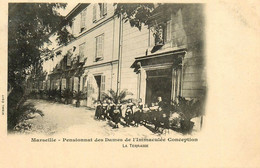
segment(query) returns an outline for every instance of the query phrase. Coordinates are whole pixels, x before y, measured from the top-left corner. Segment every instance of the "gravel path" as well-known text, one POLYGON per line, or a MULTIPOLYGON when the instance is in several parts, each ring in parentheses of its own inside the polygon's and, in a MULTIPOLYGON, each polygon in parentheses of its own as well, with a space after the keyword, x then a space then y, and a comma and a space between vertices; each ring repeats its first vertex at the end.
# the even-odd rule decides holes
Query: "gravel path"
MULTIPOLYGON (((28 103, 31 103, 35 105, 35 108, 41 110, 44 114, 44 116, 37 115, 35 118, 28 120, 28 122, 33 124, 32 128, 31 133, 37 133, 48 135, 56 135, 61 134, 70 135, 74 135, 102 137, 116 136, 119 137, 149 137, 153 136, 157 137, 160 135, 154 133, 147 128, 143 126, 135 127, 125 127, 119 124, 119 129, 112 129, 113 123, 109 121, 98 121, 94 119, 94 110, 89 110, 85 107, 76 108, 74 105, 67 105, 58 103, 54 103, 43 100, 28 100, 28 103)), ((180 134, 170 130, 169 134, 174 135, 178 135, 180 134)))

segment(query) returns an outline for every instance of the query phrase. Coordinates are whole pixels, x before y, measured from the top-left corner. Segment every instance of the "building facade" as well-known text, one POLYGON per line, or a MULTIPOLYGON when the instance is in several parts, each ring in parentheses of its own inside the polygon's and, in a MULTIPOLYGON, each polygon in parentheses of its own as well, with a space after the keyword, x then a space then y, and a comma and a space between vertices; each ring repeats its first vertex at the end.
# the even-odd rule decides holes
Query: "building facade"
POLYGON ((132 98, 137 99, 141 98, 145 103, 149 104, 156 101, 156 97, 162 97, 163 100, 169 102, 176 100, 179 95, 188 98, 197 98, 205 96, 206 90, 205 58, 204 49, 204 24, 203 5, 199 4, 165 4, 158 7, 153 11, 153 15, 149 18, 148 25, 143 25, 142 30, 130 26, 129 22, 125 22, 113 14, 117 6, 113 4, 100 3, 98 4, 79 4, 65 17, 73 24, 66 28, 76 37, 66 45, 59 46, 55 42, 55 33, 51 38, 54 57, 44 63, 44 68, 49 74, 44 82, 44 89, 57 89, 62 90, 66 88, 77 91, 85 91, 88 97, 84 105, 93 106, 93 101, 101 98, 103 92, 107 92, 109 89, 118 90, 128 89, 133 94, 132 98))

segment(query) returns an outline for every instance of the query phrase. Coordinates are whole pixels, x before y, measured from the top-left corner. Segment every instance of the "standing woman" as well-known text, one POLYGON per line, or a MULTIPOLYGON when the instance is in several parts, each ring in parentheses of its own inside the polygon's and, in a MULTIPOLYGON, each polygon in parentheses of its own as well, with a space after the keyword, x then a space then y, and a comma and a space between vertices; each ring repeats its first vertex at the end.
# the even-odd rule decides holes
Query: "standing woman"
POLYGON ((108 103, 106 116, 105 117, 110 120, 113 118, 113 114, 114 106, 115 106, 114 102, 108 99, 108 103))
POLYGON ((107 100, 105 99, 102 104, 102 113, 100 115, 100 119, 101 117, 102 115, 103 120, 106 120, 107 113, 108 107, 107 100))
POLYGON ((143 105, 141 97, 138 102, 138 103, 137 107, 134 111, 133 119, 135 123, 135 127, 136 125, 138 127, 141 121, 142 117, 142 113, 143 105))
POLYGON ((102 112, 102 106, 101 101, 98 100, 97 102, 95 114, 95 118, 99 120, 100 118, 100 116, 102 112))
POLYGON ((120 113, 119 106, 117 105, 113 106, 115 107, 113 111, 113 121, 115 124, 114 128, 119 128, 118 124, 120 121, 120 113))
POLYGON ((125 114, 125 121, 127 126, 129 126, 133 119, 133 108, 134 104, 133 104, 131 99, 129 99, 128 102, 125 114))

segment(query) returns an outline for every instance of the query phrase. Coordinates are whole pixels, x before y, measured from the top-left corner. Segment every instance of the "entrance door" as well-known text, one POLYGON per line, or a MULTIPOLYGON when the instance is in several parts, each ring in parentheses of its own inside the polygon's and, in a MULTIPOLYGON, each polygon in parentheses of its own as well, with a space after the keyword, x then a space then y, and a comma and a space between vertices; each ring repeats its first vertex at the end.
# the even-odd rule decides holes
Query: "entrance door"
POLYGON ((151 105, 151 103, 156 102, 158 97, 162 97, 162 100, 165 102, 169 102, 171 99, 171 90, 172 86, 171 71, 170 69, 164 69, 162 70, 157 70, 147 71, 147 75, 146 92, 146 104, 151 105))

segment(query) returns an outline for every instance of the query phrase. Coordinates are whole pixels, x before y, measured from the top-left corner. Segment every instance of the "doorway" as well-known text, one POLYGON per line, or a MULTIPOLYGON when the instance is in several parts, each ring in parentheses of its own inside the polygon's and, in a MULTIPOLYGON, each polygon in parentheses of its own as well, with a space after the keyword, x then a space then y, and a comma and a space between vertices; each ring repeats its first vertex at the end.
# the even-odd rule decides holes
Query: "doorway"
POLYGON ((162 100, 165 102, 169 102, 171 99, 171 92, 172 84, 171 73, 171 69, 159 69, 161 70, 157 70, 145 71, 147 72, 146 91, 146 103, 149 107, 151 104, 151 103, 156 102, 158 97, 162 97, 162 100))

